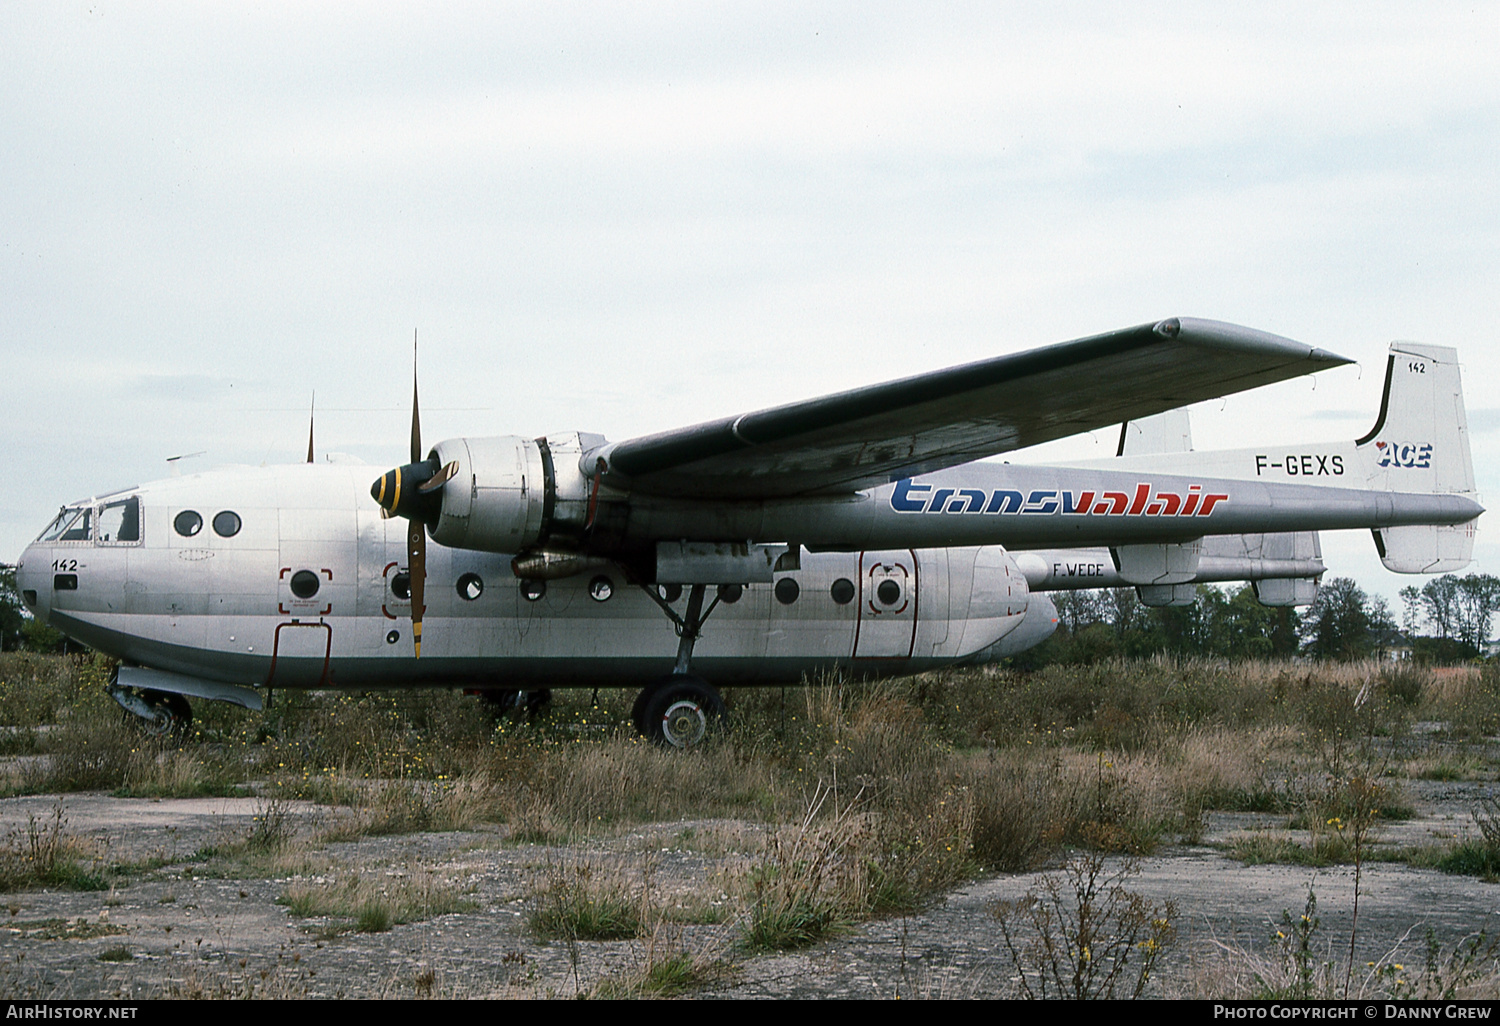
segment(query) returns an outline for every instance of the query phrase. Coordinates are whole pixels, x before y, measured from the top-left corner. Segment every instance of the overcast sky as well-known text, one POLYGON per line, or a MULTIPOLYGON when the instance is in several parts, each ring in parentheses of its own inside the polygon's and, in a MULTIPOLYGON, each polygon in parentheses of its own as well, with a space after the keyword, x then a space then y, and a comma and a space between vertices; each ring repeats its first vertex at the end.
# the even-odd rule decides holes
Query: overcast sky
MULTIPOLYGON (((1499 495, 1500 274, 1500 3, 1442 3, 1091 4, 131 4, 61 1, 0 5, 0 342, 8 400, 6 492, 0 502, 0 560, 13 561, 62 502, 168 475, 167 456, 205 451, 190 464, 293 462, 305 454, 308 398, 316 389, 318 450, 354 453, 379 469, 405 460, 412 329, 420 330, 425 437, 593 430, 617 439, 1175 315, 1218 318, 1278 333, 1358 359, 1358 365, 1193 409, 1197 448, 1354 437, 1374 423, 1388 342, 1400 338, 1460 347, 1482 500, 1499 495)), ((1382 570, 1367 532, 1324 536, 1329 569, 1387 597, 1413 581, 1382 570)), ((1475 569, 1500 573, 1499 536, 1482 521, 1475 569)), ((1114 438, 1076 440, 1062 455, 1094 456, 1114 438)))

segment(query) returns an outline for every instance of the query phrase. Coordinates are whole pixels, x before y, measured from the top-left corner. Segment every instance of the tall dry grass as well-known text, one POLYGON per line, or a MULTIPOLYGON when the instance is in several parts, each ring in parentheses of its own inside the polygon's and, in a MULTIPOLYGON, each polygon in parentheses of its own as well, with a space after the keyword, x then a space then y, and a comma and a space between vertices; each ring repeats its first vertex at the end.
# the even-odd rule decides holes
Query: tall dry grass
POLYGON ((517 841, 561 841, 643 822, 690 818, 746 818, 776 826, 800 823, 820 789, 836 786, 870 839, 863 872, 880 881, 872 908, 907 908, 976 868, 1036 868, 1070 847, 1139 853, 1196 833, 1207 810, 1293 811, 1354 776, 1379 777, 1370 753, 1401 750, 1415 720, 1440 720, 1455 743, 1489 730, 1500 704, 1500 676, 1488 669, 1457 675, 1376 664, 1332 665, 1151 659, 1020 672, 994 667, 958 669, 869 685, 828 676, 805 688, 730 690, 733 730, 693 753, 666 752, 638 740, 629 726, 629 692, 559 691, 551 715, 533 721, 495 720, 483 702, 448 691, 282 693, 266 715, 200 701, 191 738, 150 741, 131 729, 101 687, 109 667, 98 662, 6 654, 0 661, 0 732, 27 759, 12 764, 7 786, 11 793, 98 789, 141 795, 260 793, 346 805, 343 829, 351 835, 462 828, 486 821, 504 822, 517 841))

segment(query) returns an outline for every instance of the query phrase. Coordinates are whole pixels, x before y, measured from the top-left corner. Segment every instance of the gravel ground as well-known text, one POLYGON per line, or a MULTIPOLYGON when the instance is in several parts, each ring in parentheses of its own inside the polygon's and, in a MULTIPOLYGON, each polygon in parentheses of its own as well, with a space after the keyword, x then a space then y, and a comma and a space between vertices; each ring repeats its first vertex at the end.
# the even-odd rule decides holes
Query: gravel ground
MULTIPOLYGON (((306 850, 304 864, 270 877, 220 878, 195 852, 244 839, 265 807, 255 799, 140 800, 85 793, 0 800, 0 833, 19 840, 32 816, 45 825, 61 806, 69 833, 85 842, 99 862, 132 867, 111 891, 25 891, 1 895, 8 929, 0 933, 0 991, 7 997, 77 998, 262 995, 274 997, 571 997, 609 979, 626 979, 663 951, 692 950, 712 968, 694 995, 727 998, 828 997, 1010 997, 1014 973, 992 907, 1037 888, 1040 874, 987 876, 954 891, 916 915, 861 924, 838 938, 797 953, 752 956, 737 949, 733 921, 676 927, 650 940, 545 944, 533 939, 526 917, 547 874, 562 866, 650 873, 657 900, 672 904, 694 897, 709 920, 725 881, 741 871, 761 829, 753 824, 706 822, 657 823, 579 850, 509 843, 502 828, 312 844, 307 841, 338 822, 340 811, 298 802, 287 809, 306 850), (371 933, 340 932, 328 919, 294 917, 280 900, 293 885, 314 886, 355 873, 383 887, 430 880, 462 896, 471 908, 371 933)), ((1179 932, 1158 973, 1155 994, 1195 996, 1253 970, 1272 953, 1271 938, 1284 909, 1299 915, 1312 885, 1321 917, 1318 956, 1342 963, 1348 957, 1354 870, 1240 865, 1215 847, 1238 832, 1281 829, 1285 817, 1240 814, 1211 817, 1203 840, 1144 859, 1127 886, 1153 903, 1176 902, 1179 932)), ((1500 890, 1476 880, 1386 863, 1366 864, 1361 885, 1355 964, 1384 958, 1406 937, 1397 957, 1414 960, 1427 926, 1446 944, 1484 927, 1495 933, 1500 890)), ((1412 783, 1418 818, 1383 829, 1383 843, 1445 843, 1470 829, 1468 808, 1480 785, 1412 783)))

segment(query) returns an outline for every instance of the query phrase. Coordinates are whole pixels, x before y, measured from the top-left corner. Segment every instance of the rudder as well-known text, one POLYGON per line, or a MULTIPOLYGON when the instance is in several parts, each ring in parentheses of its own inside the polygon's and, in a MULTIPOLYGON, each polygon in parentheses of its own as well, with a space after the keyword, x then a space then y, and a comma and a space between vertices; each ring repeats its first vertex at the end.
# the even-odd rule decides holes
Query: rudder
MULTIPOLYGON (((1453 348, 1397 341, 1391 345, 1380 412, 1373 429, 1355 443, 1369 488, 1385 491, 1475 494, 1475 483, 1457 353, 1453 348)), ((1475 526, 1473 522, 1450 526, 1400 526, 1372 531, 1382 563, 1392 571, 1406 573, 1442 573, 1462 569, 1472 560, 1475 526)))

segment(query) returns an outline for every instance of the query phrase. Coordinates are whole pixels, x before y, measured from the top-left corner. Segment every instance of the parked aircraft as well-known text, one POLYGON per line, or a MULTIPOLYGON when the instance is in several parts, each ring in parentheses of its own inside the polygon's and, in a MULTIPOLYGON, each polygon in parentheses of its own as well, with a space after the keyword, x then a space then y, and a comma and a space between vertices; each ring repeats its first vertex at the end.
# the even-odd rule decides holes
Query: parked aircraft
POLYGON ((268 689, 438 686, 517 691, 574 685, 639 687, 634 719, 642 733, 677 746, 694 744, 724 708, 714 685, 785 682, 836 663, 866 676, 916 672, 966 659, 1002 657, 1045 640, 1057 621, 1045 589, 1131 583, 1152 604, 1186 601, 1200 580, 1252 580, 1265 604, 1308 603, 1323 569, 1314 531, 1370 528, 1388 568, 1403 572, 1451 570, 1469 561, 1477 515, 1456 355, 1449 348, 1393 345, 1377 427, 1357 442, 1214 454, 1132 440, 1132 430, 1163 432, 1162 411, 1349 362, 1287 339, 1217 322, 1178 318, 623 442, 585 434, 446 439, 423 455, 414 393, 410 462, 366 485, 368 470, 344 463, 216 469, 67 504, 18 563, 18 585, 35 616, 122 662, 112 693, 162 730, 188 719, 187 695, 259 708, 268 689), (1124 425, 1117 458, 1058 468, 973 461, 1109 425, 1124 425))

